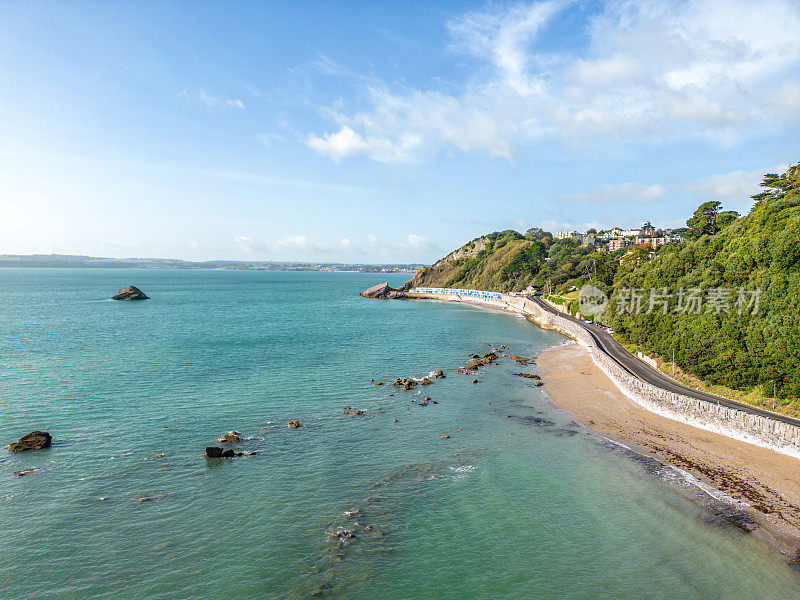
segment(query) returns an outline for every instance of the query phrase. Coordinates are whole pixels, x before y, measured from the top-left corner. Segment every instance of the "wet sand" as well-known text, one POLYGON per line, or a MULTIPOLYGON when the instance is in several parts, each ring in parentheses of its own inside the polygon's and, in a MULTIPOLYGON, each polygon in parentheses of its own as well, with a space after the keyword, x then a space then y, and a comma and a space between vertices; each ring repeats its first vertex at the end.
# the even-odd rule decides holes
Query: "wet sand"
POLYGON ((625 396, 607 376, 594 364, 585 348, 574 343, 546 350, 537 357, 537 364, 549 396, 558 405, 575 416, 578 421, 600 433, 684 470, 737 500, 750 505, 753 519, 758 525, 754 532, 793 560, 797 560, 800 549, 800 460, 763 448, 690 426, 647 411, 625 396))

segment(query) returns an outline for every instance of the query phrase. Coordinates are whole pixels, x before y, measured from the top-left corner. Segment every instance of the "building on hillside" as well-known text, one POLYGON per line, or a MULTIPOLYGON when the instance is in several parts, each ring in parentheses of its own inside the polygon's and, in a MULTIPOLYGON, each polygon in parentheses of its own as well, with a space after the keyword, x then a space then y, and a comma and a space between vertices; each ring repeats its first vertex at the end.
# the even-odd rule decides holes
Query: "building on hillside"
POLYGON ((667 237, 649 238, 642 238, 640 237, 635 239, 635 244, 640 245, 647 245, 654 249, 655 249, 662 245, 666 244, 671 243, 671 239, 667 237))
POLYGON ((684 240, 679 236, 661 236, 663 237, 641 238, 636 238, 634 242, 638 245, 641 244, 650 246, 653 250, 662 245, 673 243, 679 243, 684 240))
POLYGON ((655 234, 655 229, 649 221, 645 222, 640 230, 641 237, 651 237, 655 234))
POLYGON ((555 239, 572 239, 580 242, 581 233, 574 231, 559 231, 554 235, 555 239))
POLYGON ((609 241, 609 251, 612 252, 619 250, 628 246, 632 244, 631 240, 624 238, 614 238, 609 241))
POLYGON ((634 238, 638 237, 643 234, 641 229, 630 229, 628 230, 623 230, 620 235, 623 237, 634 237, 634 238))

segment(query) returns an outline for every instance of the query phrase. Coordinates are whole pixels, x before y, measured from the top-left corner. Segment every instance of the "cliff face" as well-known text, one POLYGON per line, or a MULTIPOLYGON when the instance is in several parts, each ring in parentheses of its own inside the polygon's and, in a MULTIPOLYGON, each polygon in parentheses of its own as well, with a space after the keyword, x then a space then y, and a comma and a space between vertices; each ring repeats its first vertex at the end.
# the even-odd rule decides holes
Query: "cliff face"
POLYGON ((410 287, 447 287, 501 291, 509 291, 522 290, 533 284, 539 267, 546 255, 546 248, 539 240, 529 239, 514 231, 505 231, 490 234, 476 239, 459 248, 429 267, 420 269, 410 281, 410 287))

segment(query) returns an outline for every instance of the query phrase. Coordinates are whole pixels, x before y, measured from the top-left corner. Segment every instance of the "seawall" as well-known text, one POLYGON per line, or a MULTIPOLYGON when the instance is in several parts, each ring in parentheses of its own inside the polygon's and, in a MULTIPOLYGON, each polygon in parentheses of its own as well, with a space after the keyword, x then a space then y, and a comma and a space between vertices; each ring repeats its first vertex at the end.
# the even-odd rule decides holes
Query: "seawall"
POLYGON ((429 299, 472 303, 523 314, 529 317, 541 327, 556 330, 574 339, 588 350, 594 363, 608 376, 627 397, 647 410, 686 424, 795 457, 800 459, 800 428, 793 425, 699 399, 668 391, 642 380, 623 369, 614 359, 598 348, 591 336, 579 325, 558 315, 546 311, 529 299, 504 295, 499 300, 436 294, 419 294, 412 291, 407 294, 408 298, 429 299))

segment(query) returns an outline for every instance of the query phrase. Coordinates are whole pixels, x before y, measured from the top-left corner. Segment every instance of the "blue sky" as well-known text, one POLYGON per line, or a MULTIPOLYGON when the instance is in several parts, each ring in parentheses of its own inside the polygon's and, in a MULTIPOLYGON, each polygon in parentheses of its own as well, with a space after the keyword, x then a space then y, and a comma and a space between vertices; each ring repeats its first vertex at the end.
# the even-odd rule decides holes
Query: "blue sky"
POLYGON ((745 213, 763 173, 800 161, 800 5, 795 0, 667 2, 449 2, 1 3, 0 17, 0 253, 76 253, 118 257, 147 256, 198 259, 430 262, 479 234, 505 229, 631 226, 645 221, 678 227, 700 202, 713 199, 745 213))

